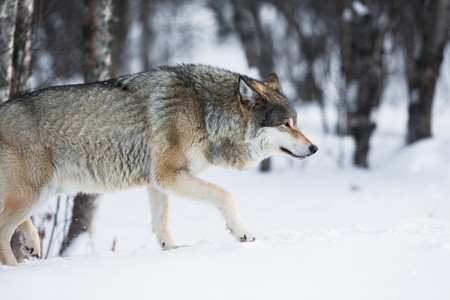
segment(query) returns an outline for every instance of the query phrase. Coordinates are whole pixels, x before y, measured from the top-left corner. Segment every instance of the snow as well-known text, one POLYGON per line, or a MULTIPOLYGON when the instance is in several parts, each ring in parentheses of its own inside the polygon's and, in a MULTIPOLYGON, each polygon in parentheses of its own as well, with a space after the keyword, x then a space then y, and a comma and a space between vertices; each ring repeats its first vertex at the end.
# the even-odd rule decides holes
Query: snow
POLYGON ((352 3, 352 7, 356 13, 359 17, 362 17, 369 14, 370 12, 369 8, 365 5, 359 1, 355 1, 352 3))
POLYGON ((445 221, 426 219, 408 219, 394 223, 298 232, 288 230, 275 232, 261 236, 259 241, 251 244, 244 244, 216 241, 203 241, 190 248, 182 248, 175 251, 165 252, 149 248, 131 253, 105 253, 80 256, 69 259, 57 258, 2 271, 2 282, 18 282, 15 286, 8 286, 2 290, 2 299, 20 299, 25 293, 20 287, 26 282, 27 291, 43 291, 32 296, 38 299, 263 299, 301 298, 308 299, 445 299, 450 291, 447 278, 438 275, 436 271, 449 269, 450 263, 448 259, 450 244, 444 241, 450 232, 450 225, 445 221))
MULTIPOLYGON (((351 157, 354 146, 351 139, 323 133, 320 110, 315 106, 298 106, 300 130, 320 147, 315 155, 301 163, 279 156, 273 158, 273 172, 263 174, 256 169, 241 171, 214 168, 200 176, 227 189, 234 195, 242 218, 258 237, 254 243, 239 243, 227 233, 220 213, 213 206, 172 196, 170 228, 178 244, 189 246, 162 252, 151 229, 150 210, 145 189, 135 189, 102 195, 97 213, 93 252, 86 248, 80 239, 68 257, 57 257, 53 246, 49 260, 27 261, 18 267, 0 266, 0 299, 96 299, 343 299, 348 300, 371 299, 382 300, 448 299, 450 294, 450 170, 450 107, 443 91, 449 80, 440 83, 441 96, 436 101, 433 125, 435 136, 408 147, 404 146, 407 111, 404 101, 385 101, 376 113, 377 128, 371 141, 370 171, 351 167, 351 157), (344 158, 343 168, 338 168, 336 161, 342 154, 344 158)), ((203 43, 190 61, 208 63, 249 74, 236 40, 232 44, 206 47, 203 43)), ((53 211, 55 199, 42 209, 42 214, 53 211)), ((406 91, 387 94, 402 97, 406 91)), ((442 71, 448 80, 448 68, 442 71)), ((46 252, 48 236, 43 245, 46 252)), ((445 64, 449 65, 447 52, 445 64)))
POLYGON ((352 10, 348 8, 345 8, 343 12, 343 13, 342 17, 345 22, 351 22, 353 19, 352 10))

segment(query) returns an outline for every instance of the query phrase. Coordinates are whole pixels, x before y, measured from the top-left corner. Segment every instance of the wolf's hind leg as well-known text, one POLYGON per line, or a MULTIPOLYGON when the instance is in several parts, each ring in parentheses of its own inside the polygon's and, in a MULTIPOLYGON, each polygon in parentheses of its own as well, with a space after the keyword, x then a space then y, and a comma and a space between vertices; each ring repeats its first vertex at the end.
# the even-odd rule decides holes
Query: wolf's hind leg
POLYGON ((17 266, 18 264, 11 247, 10 243, 12 235, 14 232, 14 230, 11 231, 13 232, 3 229, 1 230, 0 231, 0 260, 1 264, 6 265, 13 266, 17 266))
POLYGON ((188 170, 180 170, 174 174, 172 178, 165 183, 164 188, 168 190, 176 193, 182 196, 197 200, 214 204, 221 212, 231 233, 241 242, 251 242, 256 239, 252 232, 247 227, 241 219, 236 206, 235 200, 229 192, 222 188, 216 185, 203 180, 193 175, 188 170))
POLYGON ((32 223, 30 218, 24 222, 20 225, 14 233, 11 240, 11 247, 15 257, 18 263, 23 262, 25 258, 31 259, 31 257, 40 258, 40 243, 39 236, 36 231, 32 223))
MULTIPOLYGON (((31 214, 31 210, 32 206, 26 206, 28 197, 21 197, 7 196, 5 199, 5 208, 0 214, 0 260, 2 264, 13 266, 17 266, 18 263, 11 248, 11 239, 15 230, 20 225, 24 224, 23 228, 27 231, 27 236, 30 237, 30 234, 27 221, 31 214)), ((36 249, 41 249, 38 245, 36 249)), ((22 261, 22 256, 18 258, 22 261)), ((39 240, 36 241, 39 245, 39 240)), ((34 240, 35 237, 31 235, 34 240)))
POLYGON ((2 143, 0 139, 0 175, 0 201, 3 205, 3 209, 0 214, 0 260, 2 264, 14 266, 18 264, 11 247, 11 238, 16 228, 23 232, 24 246, 29 248, 30 251, 33 247, 32 255, 39 254, 40 249, 39 238, 29 218, 38 202, 45 199, 50 190, 49 185, 54 176, 54 167, 52 163, 51 156, 43 149, 36 147, 31 147, 29 151, 22 148, 15 148, 2 143))
POLYGON ((27 255, 38 258, 40 257, 40 241, 39 236, 34 227, 30 218, 27 219, 27 220, 20 225, 19 224, 18 230, 20 230, 23 234, 23 247, 27 255))
POLYGON ((149 187, 148 190, 151 209, 152 221, 152 229, 156 236, 158 241, 162 248, 166 250, 171 249, 178 248, 171 234, 168 226, 169 220, 169 196, 166 194, 153 187, 149 187))

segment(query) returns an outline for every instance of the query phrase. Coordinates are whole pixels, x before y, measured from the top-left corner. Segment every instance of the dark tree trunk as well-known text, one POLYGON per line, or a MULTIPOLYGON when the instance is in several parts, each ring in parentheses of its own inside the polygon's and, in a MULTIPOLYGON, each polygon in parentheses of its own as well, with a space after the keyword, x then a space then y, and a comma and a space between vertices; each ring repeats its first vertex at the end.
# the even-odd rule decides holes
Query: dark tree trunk
POLYGON ((87 194, 79 193, 74 200, 74 204, 72 212, 72 216, 70 225, 69 230, 66 237, 63 242, 60 249, 59 254, 62 255, 77 237, 84 233, 91 233, 93 219, 94 219, 97 207, 97 200, 96 202, 97 195, 91 194, 87 194))
MULTIPOLYGON (((111 40, 110 28, 112 16, 112 0, 89 0, 87 3, 87 24, 82 28, 85 42, 85 81, 90 82, 108 79, 110 70, 111 60, 110 44, 111 40)), ((74 239, 82 233, 86 232, 91 234, 93 230, 93 219, 96 211, 98 195, 92 194, 84 194, 80 193, 75 197, 72 215, 72 219, 67 236, 64 240, 59 255, 63 255, 74 239)))
POLYGON ((31 54, 32 50, 32 29, 33 17, 32 19, 33 11, 33 0, 19 0, 17 10, 16 23, 14 37, 14 42, 11 83, 10 88, 10 98, 16 98, 30 91, 29 77, 31 76, 32 66, 31 54))
MULTIPOLYGON (((407 142, 409 144, 432 135, 431 122, 432 107, 436 83, 439 76, 440 67, 443 59, 443 52, 448 39, 450 23, 450 0, 444 0, 426 1, 420 0, 412 1, 413 14, 415 17, 412 25, 416 27, 412 36, 406 40, 407 44, 407 72, 409 92, 409 112, 407 142), (420 49, 419 55, 414 58, 415 50, 420 49)), ((411 27, 404 29, 411 30, 411 27)))
POLYGON ((257 35, 255 34, 256 28, 255 22, 256 22, 253 18, 251 11, 251 6, 255 5, 254 1, 245 1, 233 0, 232 3, 234 10, 234 15, 233 22, 234 22, 236 31, 240 39, 243 46, 247 61, 249 67, 259 67, 259 62, 258 43, 257 35))
POLYGON ((368 154, 370 147, 370 138, 376 125, 371 119, 372 110, 379 105, 381 94, 384 87, 385 70, 382 61, 384 36, 387 31, 387 25, 381 28, 377 19, 381 16, 382 7, 375 8, 370 6, 365 13, 358 11, 348 2, 346 9, 348 14, 347 18, 343 18, 342 25, 341 55, 342 65, 342 72, 345 78, 346 88, 346 99, 348 132, 353 136, 356 144, 353 163, 358 167, 368 168, 368 154), (375 15, 376 11, 380 15, 375 15))
POLYGON ((82 33, 80 29, 85 23, 85 14, 86 9, 84 1, 79 0, 75 1, 60 1, 36 0, 34 22, 33 53, 36 63, 33 68, 35 84, 40 88, 52 86, 57 81, 64 81, 84 72, 84 49, 82 33))
POLYGON ((3 0, 0 6, 0 103, 9 99, 9 95, 12 72, 12 58, 14 38, 14 34, 16 22, 16 19, 18 0, 3 0))
POLYGON ((154 7, 153 9, 152 5, 154 5, 154 1, 148 1, 142 0, 140 6, 140 12, 139 16, 142 26, 142 31, 140 47, 141 46, 140 52, 142 60, 142 64, 143 70, 149 70, 153 67, 152 62, 150 58, 150 54, 154 38, 154 34, 152 20, 154 7))
POLYGON ((125 61, 127 57, 127 43, 129 24, 131 23, 130 18, 130 5, 128 1, 114 1, 113 28, 112 36, 114 36, 111 45, 111 75, 114 77, 121 75, 123 71, 123 66, 125 61))

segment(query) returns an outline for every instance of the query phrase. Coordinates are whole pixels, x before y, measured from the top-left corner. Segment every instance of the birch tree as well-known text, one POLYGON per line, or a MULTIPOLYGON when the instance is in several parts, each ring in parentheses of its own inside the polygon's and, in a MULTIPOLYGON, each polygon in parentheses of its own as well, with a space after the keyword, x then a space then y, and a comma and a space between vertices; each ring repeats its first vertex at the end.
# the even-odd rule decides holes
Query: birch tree
POLYGON ((9 99, 9 95, 10 85, 12 73, 12 56, 13 50, 14 34, 16 22, 16 16, 17 10, 18 0, 3 0, 0 6, 0 79, 0 102, 3 102, 9 99))
POLYGON ((111 36, 112 14, 112 0, 87 0, 87 24, 82 28, 85 48, 85 73, 84 77, 86 82, 90 82, 109 79, 110 68, 111 64, 111 36))
POLYGON ((31 87, 29 81, 32 71, 32 35, 33 13, 34 0, 19 0, 18 3, 17 10, 16 23, 14 35, 14 44, 12 56, 12 73, 10 87, 10 98, 15 98, 29 92, 31 87))

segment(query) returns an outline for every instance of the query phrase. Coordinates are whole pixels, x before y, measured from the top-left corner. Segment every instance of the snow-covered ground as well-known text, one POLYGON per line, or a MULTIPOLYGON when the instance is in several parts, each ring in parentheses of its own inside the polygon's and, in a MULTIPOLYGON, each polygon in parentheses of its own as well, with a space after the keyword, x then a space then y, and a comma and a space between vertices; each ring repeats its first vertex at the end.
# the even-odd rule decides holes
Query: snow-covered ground
MULTIPOLYGON (((281 157, 274 157, 272 173, 262 174, 255 169, 246 171, 212 169, 201 176, 232 191, 244 220, 257 236, 255 243, 239 243, 226 232, 221 215, 214 207, 177 197, 172 197, 170 226, 177 243, 190 246, 162 252, 150 228, 151 218, 145 188, 102 195, 96 221, 93 253, 85 253, 84 244, 73 251, 74 255, 66 258, 55 257, 39 261, 27 261, 18 267, 0 266, 0 299, 66 299, 331 299, 374 299, 379 300, 450 299, 450 107, 448 99, 448 67, 438 89, 433 123, 434 137, 409 147, 404 146, 406 119, 405 99, 395 102, 396 86, 404 83, 392 82, 389 91, 395 91, 377 112, 378 126, 371 143, 370 170, 351 168, 352 140, 322 133, 321 113, 316 106, 298 107, 300 129, 321 148, 315 155, 300 164, 281 157), (343 157, 343 167, 338 167, 336 160, 343 157)), ((214 64, 257 77, 256 71, 245 68, 245 58, 232 40, 217 48, 201 46, 195 57, 182 61, 214 64)), ((52 212, 56 204, 53 199, 41 213, 52 212)), ((46 252, 49 232, 43 246, 46 252)))

